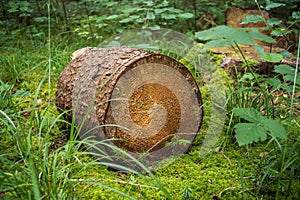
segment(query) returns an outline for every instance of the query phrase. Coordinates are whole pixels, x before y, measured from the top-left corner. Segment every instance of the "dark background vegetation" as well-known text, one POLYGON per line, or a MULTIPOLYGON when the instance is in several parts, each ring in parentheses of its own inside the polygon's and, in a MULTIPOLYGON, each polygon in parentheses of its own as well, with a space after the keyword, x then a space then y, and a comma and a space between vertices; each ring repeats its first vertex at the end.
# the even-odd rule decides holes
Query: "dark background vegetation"
MULTIPOLYGON (((166 1, 141 1, 139 0, 127 1, 83 0, 85 1, 55 0, 47 2, 34 0, 30 1, 16 1, 4 0, 0 2, 0 11, 1 29, 0 36, 2 42, 16 39, 20 36, 42 41, 46 41, 48 32, 48 9, 50 9, 51 33, 59 39, 68 41, 76 38, 74 42, 80 38, 90 46, 94 46, 105 38, 128 29, 146 27, 158 28, 158 26, 182 32, 191 35, 195 32, 225 23, 225 11, 230 6, 235 6, 246 9, 257 9, 256 1, 228 0, 200 0, 186 1, 182 0, 166 1), (192 16, 187 15, 192 13, 192 16)), ((299 0, 293 0, 287 1, 281 0, 277 0, 276 3, 285 3, 284 8, 280 7, 270 10, 271 17, 280 18, 283 22, 281 26, 289 27, 291 20, 291 12, 299 10, 299 0)), ((268 1, 257 1, 262 6, 266 6, 268 1)))

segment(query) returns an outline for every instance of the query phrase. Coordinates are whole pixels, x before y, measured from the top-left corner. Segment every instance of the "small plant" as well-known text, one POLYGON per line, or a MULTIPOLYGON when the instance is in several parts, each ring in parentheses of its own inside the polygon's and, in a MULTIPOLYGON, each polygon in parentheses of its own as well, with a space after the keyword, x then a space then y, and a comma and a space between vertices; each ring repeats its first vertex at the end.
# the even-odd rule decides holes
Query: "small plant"
POLYGON ((189 200, 193 199, 193 189, 187 186, 185 186, 181 192, 181 196, 182 198, 180 199, 185 200, 189 200))
POLYGON ((270 135, 273 139, 273 137, 277 137, 283 139, 287 139, 285 128, 280 124, 276 121, 272 119, 269 119, 263 116, 257 111, 253 108, 237 108, 233 110, 233 114, 249 122, 247 123, 237 123, 234 127, 234 128, 236 132, 236 136, 237 141, 240 146, 244 145, 251 144, 254 142, 263 141, 267 139, 267 135, 270 135))

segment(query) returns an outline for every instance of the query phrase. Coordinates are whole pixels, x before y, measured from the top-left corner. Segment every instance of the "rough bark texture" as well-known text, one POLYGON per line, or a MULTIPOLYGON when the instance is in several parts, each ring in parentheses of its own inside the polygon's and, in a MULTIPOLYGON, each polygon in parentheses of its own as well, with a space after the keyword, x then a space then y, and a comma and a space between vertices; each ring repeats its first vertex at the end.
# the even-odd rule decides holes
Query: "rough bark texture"
MULTIPOLYGON (((185 66, 170 57, 158 53, 132 48, 121 47, 117 48, 86 48, 78 51, 73 54, 73 59, 62 72, 58 82, 56 103, 57 107, 63 111, 70 110, 66 117, 70 121, 73 113, 84 116, 89 106, 87 102, 94 101, 94 105, 96 117, 89 115, 85 118, 91 124, 86 130, 92 129, 95 124, 105 125, 106 124, 116 124, 116 120, 113 114, 112 101, 111 97, 118 81, 127 72, 138 67, 142 68, 146 64, 154 63, 170 67, 174 72, 178 72, 191 87, 193 93, 197 98, 196 103, 200 109, 202 103, 200 92, 196 83, 192 76, 185 66), (75 112, 74 105, 85 104, 82 106, 77 106, 75 112), (93 88, 96 92, 90 93, 93 88), (89 77, 89 74, 95 77, 89 77)), ((153 82, 142 85, 130 95, 129 110, 131 120, 139 127, 146 127, 153 123, 151 114, 153 105, 162 105, 165 109, 167 113, 165 123, 159 132, 152 133, 149 129, 149 135, 141 137, 128 133, 124 128, 115 126, 104 126, 102 130, 104 134, 97 139, 116 138, 122 138, 112 142, 117 146, 123 148, 131 152, 151 152, 163 148, 166 142, 170 142, 173 137, 179 132, 182 121, 182 117, 186 116, 181 107, 182 102, 188 101, 191 96, 187 95, 178 100, 174 92, 162 85, 153 82)), ((191 129, 197 131, 200 129, 203 113, 201 108, 196 116, 199 123, 191 123, 190 126, 196 126, 191 129)), ((173 74, 161 75, 161 79, 169 78, 168 82, 176 81, 176 73, 173 74), (172 75, 175 77, 173 81, 172 75)), ((189 136, 182 136, 180 139, 184 138, 190 141, 194 140, 195 134, 189 136)), ((152 77, 154 74, 144 74, 145 77, 152 77)), ((128 84, 135 85, 134 80, 128 84)), ((137 77, 138 81, 142 77, 137 77)), ((131 129, 133 127, 125 127, 131 129)))

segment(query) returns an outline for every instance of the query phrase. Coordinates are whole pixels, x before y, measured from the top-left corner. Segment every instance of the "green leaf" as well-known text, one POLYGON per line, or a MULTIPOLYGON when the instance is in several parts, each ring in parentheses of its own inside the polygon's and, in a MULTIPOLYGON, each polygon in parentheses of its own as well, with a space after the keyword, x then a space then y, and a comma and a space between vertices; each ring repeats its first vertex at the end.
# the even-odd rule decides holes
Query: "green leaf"
POLYGON ((131 16, 130 16, 119 21, 121 23, 135 22, 136 20, 140 18, 140 16, 138 15, 133 15, 131 16))
POLYGON ((236 133, 235 137, 239 145, 240 146, 244 145, 251 144, 254 142, 258 142, 259 140, 263 141, 267 139, 266 131, 263 127, 256 125, 258 124, 248 123, 239 123, 234 126, 236 133))
POLYGON ((281 81, 277 78, 269 78, 267 81, 268 85, 272 86, 274 89, 278 89, 280 86, 281 85, 281 81))
POLYGON ((291 58, 292 57, 291 53, 289 53, 286 49, 285 51, 279 52, 278 53, 282 55, 283 55, 284 58, 291 58))
POLYGON ((280 54, 276 53, 264 53, 260 55, 263 60, 267 62, 280 62, 283 58, 284 57, 280 54))
POLYGON ((168 9, 164 8, 158 8, 154 10, 155 14, 160 14, 166 11, 168 9))
POLYGON ((28 13, 22 13, 18 16, 21 17, 27 17, 32 16, 28 13))
POLYGON ((276 18, 271 18, 267 20, 267 22, 270 26, 274 26, 282 23, 282 20, 280 20, 276 18))
POLYGON ((199 32, 196 32, 195 37, 196 35, 196 38, 203 41, 219 39, 223 38, 230 34, 231 31, 232 33, 232 28, 227 26, 221 25, 222 26, 217 26, 210 29, 199 32), (223 34, 220 34, 221 33, 223 34))
POLYGON ((150 7, 154 5, 154 2, 152 1, 145 1, 142 3, 146 4, 146 6, 150 7))
MULTIPOLYGON (((256 45, 256 44, 253 39, 256 39, 264 41, 270 43, 274 43, 275 41, 274 39, 258 32, 259 31, 255 29, 241 28, 235 28, 222 25, 221 26, 217 26, 213 28, 204 31, 198 32, 195 33, 196 38, 202 41, 223 39, 222 40, 226 39, 227 41, 226 43, 231 46, 233 42, 235 42, 239 44, 249 44, 256 45)), ((224 44, 224 40, 222 43, 224 44)))
POLYGON ((34 20, 35 22, 42 23, 43 22, 47 22, 48 18, 46 17, 35 17, 34 20))
POLYGON ((184 19, 188 19, 193 18, 194 15, 191 13, 181 13, 183 14, 179 14, 178 17, 184 19))
POLYGON ((166 9, 168 10, 168 11, 172 13, 177 13, 178 14, 182 12, 182 10, 171 7, 166 9))
POLYGON ((297 12, 298 11, 293 11, 292 16, 293 19, 300 19, 300 12, 299 11, 297 12))
POLYGON ((219 40, 213 40, 206 43, 204 48, 202 49, 206 50, 209 49, 213 47, 223 47, 236 45, 232 42, 234 41, 231 41, 223 39, 221 41, 221 39, 219 40))
POLYGON ((265 8, 266 10, 270 10, 274 8, 279 8, 277 7, 285 6, 285 4, 279 3, 270 3, 272 4, 268 4, 265 8))
POLYGON ((111 15, 106 18, 108 20, 113 20, 119 18, 120 15, 111 15))
POLYGON ((165 19, 176 19, 176 16, 173 14, 162 14, 161 17, 165 19))
POLYGON ((121 12, 128 14, 135 12, 137 12, 145 9, 138 7, 129 7, 121 10, 123 11, 121 12))
POLYGON ((18 11, 18 7, 11 7, 8 11, 9 13, 13 13, 18 11))
POLYGON ((279 36, 286 35, 292 32, 290 31, 292 30, 288 30, 284 28, 279 27, 281 28, 273 28, 271 34, 273 36, 279 36))
POLYGON ((274 43, 277 41, 271 37, 268 36, 259 32, 258 33, 258 29, 250 29, 253 31, 249 32, 249 33, 253 39, 254 39, 254 38, 259 40, 262 41, 269 43, 274 43))
POLYGON ((107 7, 111 7, 118 4, 117 2, 107 2, 102 4, 106 5, 107 7))
POLYGON ((288 92, 292 92, 293 90, 293 86, 291 85, 284 85, 283 84, 282 89, 288 92))
POLYGON ((152 25, 148 27, 149 29, 154 30, 159 30, 160 28, 160 26, 158 25, 152 25))
MULTIPOLYGON (((294 75, 285 75, 284 78, 284 80, 288 82, 289 81, 293 83, 294 83, 294 75)), ((300 85, 300 76, 297 76, 296 80, 296 84, 300 85)))
POLYGON ((236 108, 233 110, 233 114, 240 117, 241 118, 253 123, 259 124, 261 120, 265 119, 265 117, 261 115, 258 111, 253 108, 236 108))
POLYGON ((284 75, 288 74, 290 75, 294 75, 295 71, 295 68, 292 67, 286 64, 279 64, 281 65, 277 65, 274 67, 274 71, 277 73, 284 74, 284 75))
POLYGON ((125 18, 119 21, 121 23, 127 23, 133 21, 133 19, 129 17, 130 18, 125 18))
POLYGON ((248 15, 242 20, 241 24, 256 23, 262 21, 263 21, 263 17, 259 15, 248 15))
POLYGON ((262 120, 262 123, 265 129, 271 133, 269 134, 273 136, 271 137, 278 137, 282 139, 287 139, 286 132, 285 128, 278 122, 276 120, 270 119, 266 119, 262 120))
POLYGON ((258 52, 260 54, 264 53, 264 47, 257 45, 255 48, 257 53, 258 52))
POLYGON ((253 73, 245 73, 242 77, 238 82, 246 82, 247 80, 251 80, 249 81, 256 79, 257 79, 261 76, 259 74, 255 73, 251 74, 253 73))
POLYGON ((153 20, 155 19, 155 16, 153 12, 148 12, 146 18, 146 19, 153 20))

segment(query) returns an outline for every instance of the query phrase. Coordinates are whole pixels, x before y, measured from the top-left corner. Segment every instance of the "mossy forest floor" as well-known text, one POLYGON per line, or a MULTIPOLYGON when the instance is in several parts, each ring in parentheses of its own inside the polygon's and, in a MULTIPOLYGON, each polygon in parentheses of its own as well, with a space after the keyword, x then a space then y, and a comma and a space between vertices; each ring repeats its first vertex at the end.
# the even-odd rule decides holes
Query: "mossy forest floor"
MULTIPOLYGON (((239 147, 235 140, 226 134, 227 129, 224 125, 224 130, 214 150, 203 158, 199 156, 200 147, 209 123, 209 118, 206 114, 201 131, 194 142, 189 151, 164 168, 154 172, 155 175, 167 189, 174 199, 269 199, 273 199, 276 185, 271 183, 257 195, 256 190, 259 186, 261 177, 257 177, 263 169, 264 158, 271 148, 265 149, 267 142, 250 145, 246 147, 239 147)), ((2 77, 5 84, 13 86, 10 91, 13 96, 12 101, 15 105, 6 107, 6 114, 13 119, 23 123, 24 128, 29 127, 27 120, 29 119, 36 91, 39 90, 36 100, 37 102, 35 112, 43 113, 41 117, 56 118, 59 114, 55 106, 55 93, 57 80, 60 73, 70 60, 71 53, 81 47, 75 46, 70 47, 64 44, 58 44, 52 45, 50 55, 47 44, 40 44, 16 42, 12 45, 1 47, 1 59, 2 77), (39 86, 43 77, 46 77, 43 83, 39 86), (49 54, 51 62, 49 66, 49 54), (21 93, 24 95, 15 95, 21 93)), ((104 166, 94 165, 85 165, 85 162, 89 162, 95 158, 87 156, 80 159, 78 171, 72 171, 68 180, 78 182, 70 195, 77 199, 127 199, 104 186, 105 185, 128 194, 137 199, 165 199, 164 193, 154 185, 135 175, 111 170, 104 166), (83 181, 95 182, 99 184, 87 184, 83 181)), ((8 153, 17 149, 5 131, 5 126, 1 124, 1 154, 8 153)), ((68 132, 62 127, 56 126, 51 131, 51 136, 47 139, 51 142, 59 141, 68 132)), ((300 180, 294 182, 289 194, 282 192, 283 197, 289 199, 299 199, 300 180)), ((0 193, 0 198, 9 198, 14 197, 13 193, 0 193)), ((205 94, 205 87, 200 90, 205 94)), ((205 114, 210 111, 205 110, 205 114)), ((206 95, 203 95, 205 101, 206 95)))

